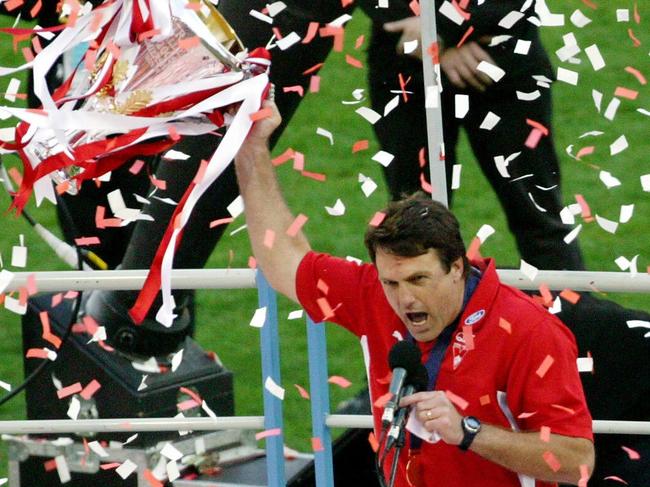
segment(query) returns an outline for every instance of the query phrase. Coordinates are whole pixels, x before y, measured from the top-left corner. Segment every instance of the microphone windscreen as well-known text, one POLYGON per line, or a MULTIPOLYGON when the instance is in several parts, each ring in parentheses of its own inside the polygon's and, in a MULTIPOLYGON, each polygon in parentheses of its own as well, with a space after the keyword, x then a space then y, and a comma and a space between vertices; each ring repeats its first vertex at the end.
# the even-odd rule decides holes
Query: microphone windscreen
POLYGON ((421 351, 415 344, 407 340, 403 340, 396 343, 390 350, 388 359, 391 370, 399 367, 405 369, 408 374, 413 373, 421 364, 421 351))
POLYGON ((406 383, 412 385, 416 392, 423 391, 428 389, 428 385, 429 379, 427 370, 424 365, 420 364, 407 378, 406 383))

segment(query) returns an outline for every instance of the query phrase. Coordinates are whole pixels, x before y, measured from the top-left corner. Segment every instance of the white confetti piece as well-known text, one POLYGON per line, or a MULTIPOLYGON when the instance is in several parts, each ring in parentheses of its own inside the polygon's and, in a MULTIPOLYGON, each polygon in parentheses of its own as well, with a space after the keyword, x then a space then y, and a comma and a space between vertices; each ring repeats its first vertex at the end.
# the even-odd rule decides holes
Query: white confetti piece
POLYGON ((175 150, 172 149, 163 154, 163 158, 169 160, 188 160, 191 156, 188 154, 175 150))
POLYGON ((604 183, 607 188, 610 189, 613 187, 620 186, 621 184, 620 180, 619 180, 610 173, 607 171, 600 171, 599 176, 600 180, 604 183))
POLYGON ((629 222, 633 215, 635 206, 634 204, 631 204, 627 205, 622 205, 620 211, 619 222, 621 223, 625 223, 629 222))
POLYGON ((535 90, 535 91, 527 93, 519 91, 516 91, 516 95, 519 100, 526 101, 533 101, 540 97, 541 96, 541 92, 539 90, 535 90))
POLYGON ((123 444, 123 445, 127 445, 136 440, 138 436, 138 433, 136 433, 127 438, 127 439, 123 444))
POLYGON ((641 114, 646 116, 650 116, 650 111, 646 110, 642 108, 637 108, 637 112, 641 113, 641 114))
POLYGON ((12 387, 11 388, 11 384, 8 383, 0 380, 0 387, 8 391, 11 391, 12 387))
POLYGON ((233 218, 236 218, 243 213, 244 209, 244 203, 243 199, 240 195, 231 202, 227 207, 228 211, 233 218))
POLYGON ((285 390, 275 382, 270 376, 266 378, 264 387, 268 391, 274 396, 281 400, 284 400, 285 390))
POLYGON ((619 256, 619 257, 615 259, 615 262, 618 267, 623 271, 629 270, 631 262, 624 256, 619 256))
POLYGON ((160 369, 156 360, 155 357, 151 357, 145 361, 132 361, 131 363, 134 369, 142 372, 153 373, 160 373, 160 369))
POLYGON ((438 86, 426 86, 425 93, 425 108, 438 108, 440 105, 440 90, 438 86))
POLYGON ((181 474, 178 465, 176 461, 171 461, 166 464, 166 468, 167 476, 169 482, 173 482, 179 478, 181 474))
POLYGON ((256 309, 256 310, 249 324, 251 327, 258 328, 262 328, 266 320, 267 310, 266 306, 256 309))
POLYGON ((616 16, 617 22, 629 22, 629 9, 617 9, 616 12, 616 16))
POLYGON ((605 67, 605 62, 596 44, 592 44, 584 50, 594 70, 597 71, 605 67))
POLYGON ((87 343, 89 344, 95 342, 105 341, 107 339, 107 335, 106 330, 104 326, 99 326, 96 331, 91 338, 87 343))
POLYGON ((283 51, 287 49, 297 43, 301 40, 300 36, 295 32, 292 32, 287 35, 281 39, 276 42, 277 46, 283 51))
POLYGON ((71 481, 71 475, 69 467, 66 459, 64 455, 57 455, 55 458, 55 462, 56 468, 61 484, 63 484, 71 481))
POLYGON ((524 13, 519 11, 514 10, 509 12, 506 16, 501 19, 498 24, 500 28, 501 27, 505 29, 509 29, 513 26, 520 20, 524 17, 524 13))
POLYGON ((183 357, 184 349, 182 349, 172 355, 171 364, 171 372, 175 372, 181 364, 183 360, 183 357))
POLYGON ((557 297, 553 300, 553 305, 548 308, 548 312, 555 315, 556 314, 560 313, 562 310, 562 305, 561 300, 559 296, 555 296, 557 297))
POLYGON ((650 329, 650 321, 638 320, 628 320, 626 323, 629 328, 640 328, 638 327, 646 328, 650 329))
POLYGON ((337 199, 335 203, 332 207, 328 207, 326 206, 325 208, 328 214, 332 216, 341 216, 345 214, 346 208, 343 202, 339 199, 337 199))
POLYGON ((575 10, 570 17, 570 20, 576 27, 581 28, 585 27, 587 25, 591 22, 591 19, 586 16, 579 10, 575 10))
POLYGON ((565 62, 569 61, 579 54, 581 50, 577 44, 569 44, 563 46, 557 50, 556 49, 556 54, 558 58, 561 62, 565 62))
POLYGON ((335 19, 327 24, 328 26, 337 27, 342 27, 348 22, 352 19, 352 16, 348 14, 344 14, 339 17, 335 19))
POLYGON ((329 131, 323 128, 319 127, 318 127, 316 131, 317 135, 323 136, 327 138, 329 141, 331 146, 335 143, 334 142, 333 134, 329 131))
POLYGON ((70 401, 69 406, 66 413, 69 418, 73 420, 77 420, 81 409, 81 404, 79 400, 76 396, 73 396, 70 401))
POLYGON ((371 109, 367 107, 359 107, 355 112, 366 120, 370 123, 374 125, 380 118, 381 120, 381 115, 371 109))
MULTIPOLYGON (((650 192, 650 174, 646 174, 641 176, 640 175, 640 180, 643 191, 648 192, 650 192)), ((4 289, 1 283, 2 283, 2 275, 0 272, 0 289, 4 289)), ((6 271, 1 271, 4 272, 6 271)))
MULTIPOLYGON (((14 141, 15 137, 15 127, 8 127, 4 128, 0 128, 0 141, 6 142, 10 142, 14 141)), ((1 116, 0 119, 1 120, 2 120, 1 116)), ((1 115, 1 111, 0 114, 1 115)))
POLYGON ((578 371, 581 372, 589 372, 589 373, 593 372, 593 365, 594 367, 593 358, 591 357, 578 357, 577 360, 578 371))
POLYGON ((454 104, 455 108, 455 118, 459 119, 463 119, 469 111, 469 96, 465 94, 455 94, 455 100, 454 104))
POLYGON ((498 82, 505 75, 505 71, 499 67, 486 61, 481 61, 476 68, 477 70, 482 72, 489 76, 493 81, 498 82))
POLYGON ((265 22, 269 24, 273 24, 273 18, 253 9, 251 9, 249 13, 250 16, 261 21, 265 22))
POLYGON ((108 452, 104 449, 98 441, 92 441, 88 443, 88 445, 91 451, 92 451, 100 457, 102 458, 107 457, 109 456, 108 452))
POLYGON ((596 109, 600 114, 601 110, 603 95, 602 93, 596 90, 592 90, 592 98, 594 102, 596 109))
MULTIPOLYGON (((6 309, 17 314, 22 315, 26 314, 27 308, 27 304, 21 305, 19 300, 10 296, 5 296, 5 309, 6 309)), ((55 356, 56 356, 56 352, 52 352, 55 356)), ((53 360, 55 359, 50 359, 53 360)))
POLYGON ((531 41, 524 40, 522 39, 518 39, 515 46, 514 51, 515 54, 523 55, 527 55, 530 49, 531 45, 531 41))
POLYGON ((178 461, 183 457, 183 453, 180 451, 169 442, 164 445, 165 446, 161 449, 160 454, 172 461, 178 461))
POLYGON ((364 176, 364 178, 361 185, 361 189, 365 196, 368 197, 376 190, 378 186, 377 185, 371 178, 367 177, 364 176))
POLYGON ((399 96, 395 96, 385 105, 383 115, 384 116, 388 115, 391 112, 399 105, 399 96))
POLYGON ((621 102, 618 98, 614 97, 610 102, 607 107, 603 115, 605 118, 611 121, 614 119, 621 102))
POLYGON ((492 130, 498 123, 501 119, 499 116, 494 113, 490 111, 491 112, 488 112, 481 124, 479 129, 488 130, 492 130))
POLYGON ((558 81, 562 81, 575 86, 578 82, 579 76, 578 72, 572 71, 562 67, 558 67, 557 72, 557 77, 556 75, 558 81))
POLYGON ((288 320, 292 320, 301 319, 304 315, 304 311, 301 309, 297 310, 295 310, 290 312, 288 316, 288 320))
POLYGON ((5 93, 4 98, 11 102, 16 102, 16 96, 20 87, 20 80, 16 78, 12 78, 9 83, 5 93))
POLYGON ((19 267, 23 268, 26 267, 27 261, 27 247, 24 246, 24 236, 21 234, 19 238, 20 240, 20 245, 12 247, 12 251, 11 264, 14 267, 19 267))
POLYGON ((569 207, 563 207, 560 213, 561 222, 567 225, 573 225, 575 222, 575 217, 573 213, 570 209, 569 207))
POLYGON ((417 47, 418 49, 419 41, 416 39, 411 41, 406 41, 404 44, 404 54, 408 55, 416 51, 417 47))
POLYGON ((454 164, 452 170, 452 175, 451 190, 455 190, 460 188, 461 173, 462 169, 462 165, 460 164, 454 164))
POLYGON ((582 224, 579 224, 579 225, 566 235, 563 239, 566 244, 569 244, 574 240, 576 239, 582 228, 582 224))
POLYGON ((457 25, 461 25, 465 20, 463 16, 458 11, 448 0, 445 0, 439 9, 439 12, 457 25))
POLYGON ((616 231, 618 226, 618 222, 615 222, 600 216, 596 213, 595 217, 597 224, 604 230, 610 233, 614 234, 616 231))
POLYGON ((626 149, 628 148, 628 143, 626 138, 625 135, 621 135, 620 137, 613 142, 610 146, 610 155, 616 155, 622 152, 626 149))
POLYGON ((206 414, 212 418, 217 418, 217 416, 215 412, 210 408, 205 400, 204 399, 201 406, 203 411, 207 413, 206 414))
POLYGON ((141 379, 141 381, 137 389, 137 391, 140 391, 145 389, 149 386, 146 383, 148 376, 147 374, 144 374, 141 379))
POLYGON ((384 167, 388 167, 393 160, 395 156, 394 155, 382 150, 382 151, 377 152, 372 158, 372 160, 377 162, 384 167))
POLYGON ((538 269, 534 266, 526 262, 522 259, 521 258, 520 265, 520 272, 531 281, 535 281, 534 280, 538 273, 538 269))
POLYGON ((496 232, 495 230, 491 225, 487 224, 483 224, 476 234, 482 245, 487 239, 487 238, 494 234, 496 232))
POLYGON ((495 164, 498 170, 502 177, 509 178, 511 177, 507 169, 510 163, 518 157, 522 152, 517 152, 512 154, 507 157, 501 155, 494 157, 495 164))
POLYGON ((287 8, 286 4, 281 1, 277 1, 266 5, 268 13, 271 17, 275 17, 276 16, 285 9, 287 8))
POLYGON ((128 477, 137 469, 137 465, 131 460, 127 459, 126 461, 116 468, 116 472, 122 479, 126 479, 128 477))

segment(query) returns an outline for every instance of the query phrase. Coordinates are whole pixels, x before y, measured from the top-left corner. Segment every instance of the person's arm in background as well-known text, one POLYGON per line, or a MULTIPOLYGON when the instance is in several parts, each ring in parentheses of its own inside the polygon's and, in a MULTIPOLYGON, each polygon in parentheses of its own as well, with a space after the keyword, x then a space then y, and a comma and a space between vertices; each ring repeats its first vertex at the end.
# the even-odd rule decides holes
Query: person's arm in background
POLYGON ((297 302, 295 283, 296 271, 301 260, 310 249, 309 243, 301 231, 294 236, 287 235, 287 231, 295 219, 286 204, 278 183, 268 147, 270 135, 281 122, 281 117, 274 102, 268 100, 263 103, 263 108, 271 109, 271 115, 255 123, 235 158, 235 166, 241 194, 244 200, 246 221, 253 252, 259 266, 272 287, 289 298, 297 302))

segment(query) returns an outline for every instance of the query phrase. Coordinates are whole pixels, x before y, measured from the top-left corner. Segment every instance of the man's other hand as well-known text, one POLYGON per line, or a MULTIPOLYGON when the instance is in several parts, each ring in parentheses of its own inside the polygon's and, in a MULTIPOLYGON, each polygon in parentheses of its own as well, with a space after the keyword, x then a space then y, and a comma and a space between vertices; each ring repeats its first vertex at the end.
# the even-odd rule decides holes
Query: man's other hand
POLYGON ((496 65, 489 54, 479 43, 472 41, 457 47, 450 47, 445 49, 442 54, 440 60, 441 67, 451 83, 458 88, 463 89, 470 87, 480 92, 484 92, 489 86, 493 84, 493 80, 486 74, 477 70, 478 64, 483 61, 496 65))
POLYGON ((404 49, 405 43, 417 40, 418 44, 417 48, 412 52, 407 54, 422 60, 421 33, 421 24, 420 17, 414 16, 395 21, 388 22, 383 25, 384 30, 388 32, 401 34, 400 38, 396 47, 398 54, 403 55, 405 54, 404 49))

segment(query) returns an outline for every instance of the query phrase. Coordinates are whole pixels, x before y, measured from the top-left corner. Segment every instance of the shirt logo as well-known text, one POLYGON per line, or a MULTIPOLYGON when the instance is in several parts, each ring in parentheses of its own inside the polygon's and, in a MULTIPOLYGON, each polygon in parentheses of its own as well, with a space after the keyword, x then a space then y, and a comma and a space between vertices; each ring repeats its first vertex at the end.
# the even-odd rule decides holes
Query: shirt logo
POLYGON ((486 310, 482 309, 473 313, 468 317, 466 319, 464 323, 469 326, 470 326, 481 320, 484 316, 485 315, 485 311, 486 310))

